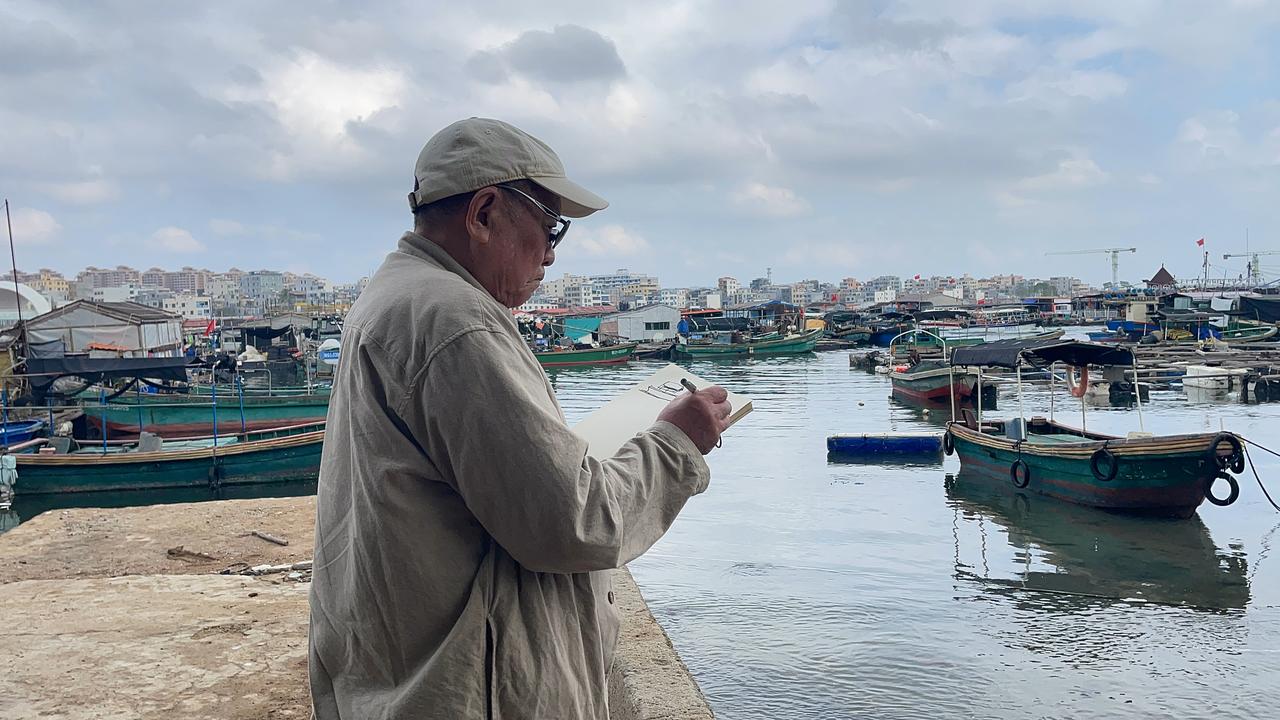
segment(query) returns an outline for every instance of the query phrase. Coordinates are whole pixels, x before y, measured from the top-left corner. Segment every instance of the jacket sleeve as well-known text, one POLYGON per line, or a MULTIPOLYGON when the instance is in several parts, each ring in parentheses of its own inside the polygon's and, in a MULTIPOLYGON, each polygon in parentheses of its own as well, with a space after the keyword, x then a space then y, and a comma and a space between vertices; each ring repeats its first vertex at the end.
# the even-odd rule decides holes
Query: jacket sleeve
POLYGON ((526 355, 529 351, 504 332, 478 328, 460 335, 436 350, 410 390, 403 416, 414 416, 425 437, 418 438, 430 461, 456 490, 486 531, 520 564, 532 571, 563 573, 586 572, 620 567, 644 552, 663 535, 690 497, 703 491, 709 483, 709 469, 693 442, 676 426, 661 421, 631 439, 611 458, 601 460, 587 456, 587 442, 569 430, 538 369, 526 355))

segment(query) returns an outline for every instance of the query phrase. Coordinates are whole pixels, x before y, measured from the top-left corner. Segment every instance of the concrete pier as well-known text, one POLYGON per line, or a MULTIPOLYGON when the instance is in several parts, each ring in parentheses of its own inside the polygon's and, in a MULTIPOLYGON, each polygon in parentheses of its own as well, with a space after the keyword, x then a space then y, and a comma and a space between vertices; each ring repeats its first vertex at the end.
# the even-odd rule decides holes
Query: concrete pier
MULTIPOLYGON (((310 717, 306 675, 307 590, 304 573, 281 572, 258 576, 219 574, 223 569, 298 563, 312 558, 314 497, 211 502, 118 509, 52 510, 0 536, 0 665, 0 718, 100 718, 257 720, 310 717), (285 547, 251 534, 256 530, 289 541, 285 547)), ((647 608, 629 573, 621 569, 614 581, 617 604, 624 616, 621 641, 610 683, 612 717, 621 720, 701 720, 714 717, 699 689, 647 608)))

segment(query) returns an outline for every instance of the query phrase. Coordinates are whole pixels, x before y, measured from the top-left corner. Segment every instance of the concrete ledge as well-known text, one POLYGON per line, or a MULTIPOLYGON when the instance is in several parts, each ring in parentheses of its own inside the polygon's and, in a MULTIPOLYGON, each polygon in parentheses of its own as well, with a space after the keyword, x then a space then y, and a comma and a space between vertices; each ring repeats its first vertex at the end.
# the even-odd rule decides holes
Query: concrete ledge
MULTIPOLYGON (((310 717, 306 672, 307 584, 289 582, 281 576, 247 577, 212 574, 232 564, 281 564, 310 559, 313 545, 314 497, 211 502, 118 509, 51 510, 0 537, 0 648, 0 717, 52 717, 73 720, 108 717, 254 720, 310 717), (288 547, 277 546, 249 534, 256 529, 289 539, 288 547), (169 552, 180 545, 186 553, 169 552)), ((619 720, 705 719, 713 716, 708 704, 648 608, 626 569, 615 574, 615 596, 624 622, 610 683, 611 716, 619 720)))
POLYGON ((616 604, 623 616, 618 648, 609 680, 611 720, 706 720, 714 717, 709 705, 696 682, 674 648, 665 632, 650 612, 631 574, 623 569, 616 572, 613 580, 616 604))

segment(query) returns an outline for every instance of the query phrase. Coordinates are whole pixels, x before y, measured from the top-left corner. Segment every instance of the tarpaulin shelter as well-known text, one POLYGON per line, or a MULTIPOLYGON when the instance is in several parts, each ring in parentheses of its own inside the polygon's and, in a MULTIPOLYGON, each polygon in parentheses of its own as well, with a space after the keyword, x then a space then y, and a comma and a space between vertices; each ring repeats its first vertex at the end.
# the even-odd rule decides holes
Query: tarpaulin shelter
POLYGON ((27 358, 25 362, 27 379, 31 386, 34 404, 43 404, 45 396, 53 382, 61 377, 75 376, 92 383, 121 378, 137 378, 160 382, 187 382, 186 359, 182 357, 130 358, 92 358, 75 356, 55 358, 27 358))

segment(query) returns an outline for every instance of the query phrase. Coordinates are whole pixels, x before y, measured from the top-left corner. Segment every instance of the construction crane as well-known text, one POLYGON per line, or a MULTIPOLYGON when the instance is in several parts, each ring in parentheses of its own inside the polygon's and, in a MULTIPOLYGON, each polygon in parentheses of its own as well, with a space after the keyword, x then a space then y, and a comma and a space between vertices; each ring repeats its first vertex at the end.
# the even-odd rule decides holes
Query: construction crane
POLYGON ((1113 248, 1049 252, 1045 255, 1060 255, 1089 254, 1108 253, 1111 257, 1112 283, 1112 287, 1118 287, 1118 257, 1120 253, 1136 252, 1136 248, 1130 247, 1128 248, 1113 248))
POLYGON ((1257 284, 1261 284, 1262 278, 1259 257, 1265 255, 1275 255, 1280 254, 1280 251, 1252 251, 1243 253, 1230 253, 1222 255, 1224 260, 1234 258, 1245 257, 1250 259, 1247 265, 1247 274, 1251 283, 1257 284))

